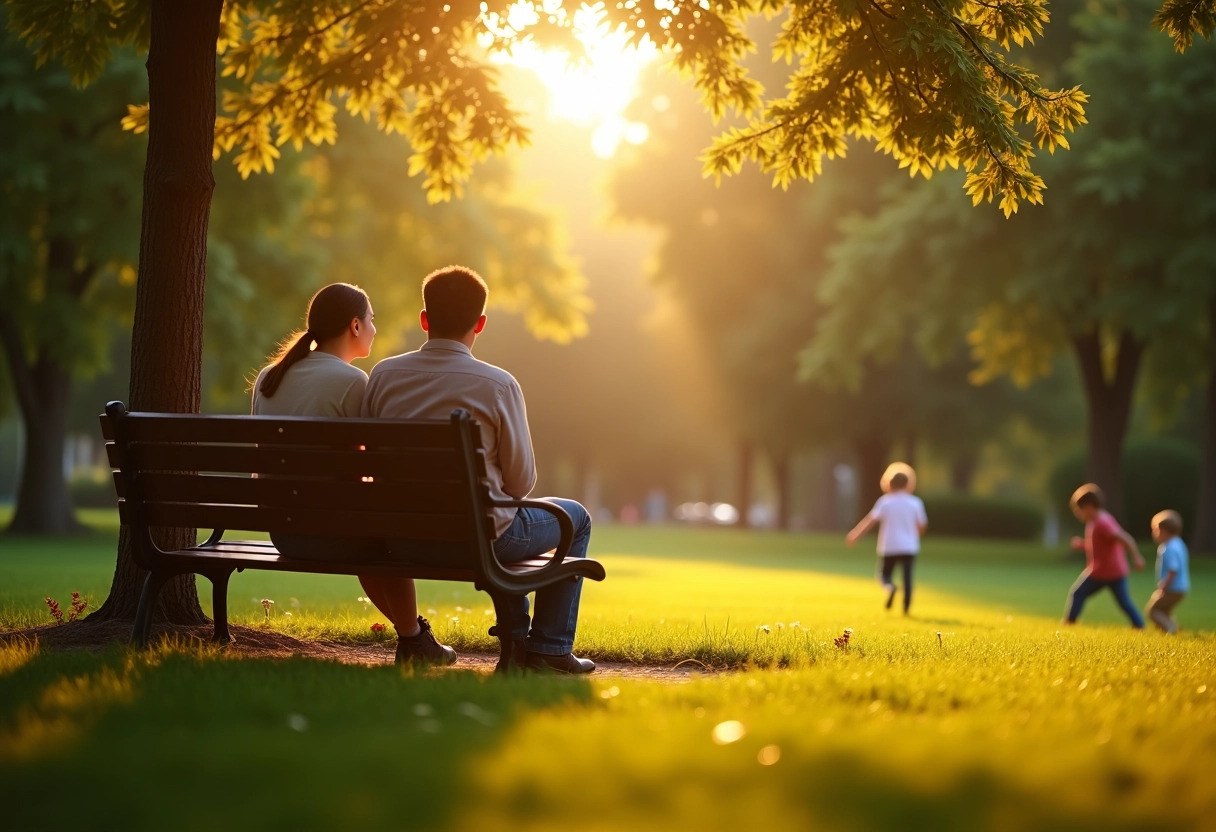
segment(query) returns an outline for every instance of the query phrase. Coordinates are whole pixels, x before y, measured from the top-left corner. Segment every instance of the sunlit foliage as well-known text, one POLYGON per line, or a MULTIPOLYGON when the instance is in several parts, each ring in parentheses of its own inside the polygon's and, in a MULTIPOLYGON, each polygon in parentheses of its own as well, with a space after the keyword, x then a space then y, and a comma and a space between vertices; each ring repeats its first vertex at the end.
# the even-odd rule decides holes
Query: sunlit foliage
MULTIPOLYGON (((1045 182, 1030 166, 1037 147, 1054 152, 1084 120, 1085 93, 1079 88, 1046 89, 1036 73, 1012 60, 1010 50, 1032 44, 1049 21, 1047 0, 930 0, 924 3, 827 0, 622 0, 602 6, 605 23, 660 46, 701 91, 706 108, 718 118, 732 112, 740 122, 727 127, 704 156, 707 174, 733 174, 747 161, 756 163, 781 186, 817 176, 825 159, 843 155, 848 137, 867 138, 916 176, 949 167, 967 169, 966 189, 975 203, 997 200, 1007 216, 1023 202, 1042 202, 1045 182), (748 73, 743 60, 757 48, 745 28, 755 14, 783 19, 782 31, 771 45, 774 57, 792 65, 783 97, 773 97, 748 73)), ((216 132, 216 153, 231 151, 242 175, 272 169, 283 145, 332 143, 338 134, 335 117, 341 109, 375 121, 381 130, 404 134, 412 146, 411 167, 435 202, 457 196, 477 161, 527 139, 526 129, 500 88, 489 54, 529 40, 581 52, 572 32, 572 4, 560 0, 426 3, 415 0, 232 0, 223 6, 219 43, 224 73, 242 80, 241 88, 225 92, 216 132)), ((97 77, 114 43, 146 44, 146 0, 90 0, 65 6, 56 0, 10 0, 15 31, 36 46, 40 60, 56 56, 69 64, 78 82, 97 77)), ((1210 37, 1213 24, 1212 0, 1167 0, 1156 21, 1185 49, 1195 32, 1210 37)), ((136 131, 146 125, 147 108, 134 105, 125 124, 136 131)))

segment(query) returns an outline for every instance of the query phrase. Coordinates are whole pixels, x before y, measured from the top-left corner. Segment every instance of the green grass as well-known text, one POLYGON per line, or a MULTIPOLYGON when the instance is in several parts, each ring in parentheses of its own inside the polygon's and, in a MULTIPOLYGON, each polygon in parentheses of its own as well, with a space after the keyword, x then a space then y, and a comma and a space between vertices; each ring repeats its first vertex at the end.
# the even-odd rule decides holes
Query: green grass
MULTIPOLYGON (((1178 609, 1186 630, 1180 637, 1131 632, 1107 598, 1094 598, 1080 628, 1061 628, 1057 618, 1079 563, 1038 547, 930 539, 918 576, 922 582, 911 619, 883 612, 872 578, 873 554, 844 548, 836 537, 608 527, 596 530, 595 553, 608 565, 609 581, 585 586, 579 649, 599 656, 670 662, 689 657, 717 664, 749 661, 753 670, 674 684, 616 677, 496 679, 452 669, 422 676, 308 660, 272 661, 227 658, 221 651, 167 647, 153 653, 49 654, 27 646, 0 650, 0 794, 5 828, 31 829, 70 806, 97 828, 530 830, 715 829, 1127 830, 1216 828, 1216 792, 1209 783, 1216 758, 1216 620, 1210 592, 1216 573, 1207 561, 1194 564, 1195 593, 1178 609), (743 736, 725 745, 714 742, 715 727, 737 720, 743 736), (849 650, 836 649, 831 638, 846 626, 855 629, 849 650)), ((104 596, 113 562, 113 529, 81 541, 0 540, 0 619, 9 626, 43 617, 41 597, 79 589, 104 596)), ((366 639, 375 614, 361 608, 354 579, 248 573, 233 579, 233 606, 249 624, 263 615, 253 598, 272 597, 279 612, 268 626, 334 638, 366 639)), ((462 587, 427 583, 419 594, 443 635, 461 647, 489 647, 485 598, 462 587)), ((1152 582, 1138 574, 1133 594, 1143 602, 1152 582)))

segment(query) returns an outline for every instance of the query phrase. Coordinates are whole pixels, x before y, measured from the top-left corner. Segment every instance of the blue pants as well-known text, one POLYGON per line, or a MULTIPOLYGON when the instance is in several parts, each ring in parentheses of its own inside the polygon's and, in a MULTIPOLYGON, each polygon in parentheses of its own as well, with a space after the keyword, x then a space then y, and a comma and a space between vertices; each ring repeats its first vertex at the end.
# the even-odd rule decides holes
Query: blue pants
MULTIPOLYGON (((529 652, 560 656, 572 652, 576 629, 583 578, 564 580, 536 591, 534 615, 530 618, 528 596, 489 592, 494 604, 498 627, 509 632, 512 638, 526 641, 529 652)), ((494 553, 501 563, 508 564, 532 559, 554 549, 560 541, 560 526, 552 514, 538 509, 524 508, 518 510, 512 523, 493 544, 494 553)), ((567 559, 587 557, 591 531, 591 518, 586 509, 576 501, 557 498, 540 498, 559 506, 569 515, 574 527, 574 537, 567 559)), ((444 564, 467 556, 467 546, 454 551, 442 545, 421 546, 399 541, 392 543, 391 550, 412 562, 423 564, 444 564)))
POLYGON ((1139 629, 1144 627, 1144 620, 1130 597, 1127 577, 1111 580, 1094 579, 1086 570, 1071 589, 1069 596, 1067 619, 1068 623, 1075 623, 1087 599, 1101 590, 1109 588, 1115 597, 1116 602, 1131 622, 1133 627, 1139 629))

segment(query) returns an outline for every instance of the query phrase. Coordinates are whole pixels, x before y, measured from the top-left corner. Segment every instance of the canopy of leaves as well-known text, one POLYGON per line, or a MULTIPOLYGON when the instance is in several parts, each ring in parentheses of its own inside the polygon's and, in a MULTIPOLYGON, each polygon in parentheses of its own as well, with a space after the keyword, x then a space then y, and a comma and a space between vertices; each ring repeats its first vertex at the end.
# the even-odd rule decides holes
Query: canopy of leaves
POLYGON ((1078 135, 1074 152, 1052 159, 1046 169, 1053 182, 1054 199, 1043 209, 1005 223, 954 205, 937 185, 894 193, 879 212, 851 221, 845 240, 837 247, 820 298, 831 310, 803 355, 806 375, 849 383, 869 359, 896 356, 909 332, 928 355, 945 355, 965 333, 980 364, 976 377, 982 381, 1006 373, 1022 383, 1049 370, 1056 354, 1075 334, 1097 332, 1110 340, 1124 330, 1184 360, 1169 361, 1159 380, 1173 387, 1195 374, 1196 345, 1205 337, 1204 308, 1216 292, 1216 250, 1210 245, 1216 202, 1211 185, 1216 175, 1216 88, 1216 49, 1206 45, 1176 56, 1167 40, 1143 26, 1136 13, 1150 13, 1147 1, 1090 3, 1076 21, 1078 39, 1062 73, 1092 90, 1091 126, 1078 135))
MULTIPOLYGON (((872 0, 623 0, 597 7, 601 23, 656 42, 695 84, 715 118, 732 111, 740 120, 715 141, 704 159, 708 174, 736 173, 746 160, 757 164, 782 186, 818 175, 824 159, 844 154, 848 137, 869 139, 915 175, 956 166, 969 171, 965 187, 976 203, 998 199, 1007 216, 1023 201, 1042 202, 1044 182, 1030 167, 1035 148, 1068 147, 1068 136, 1084 119, 1085 93, 1075 86, 1047 90, 1035 73, 1011 60, 1011 50, 1035 41, 1048 21, 1047 0, 937 0, 901 4, 872 0), (790 63, 784 96, 772 97, 747 72, 743 61, 756 47, 745 26, 757 14, 783 20, 772 46, 773 57, 790 63)), ((411 173, 421 174, 428 196, 437 202, 458 194, 477 160, 526 139, 526 130, 500 89, 491 54, 530 39, 579 51, 571 33, 574 4, 558 0, 430 3, 417 0, 232 0, 224 4, 219 44, 225 72, 243 83, 225 94, 216 134, 216 153, 231 151, 242 175, 272 169, 283 145, 333 143, 340 110, 374 120, 381 130, 403 134, 412 146, 411 173)), ((10 0, 14 30, 37 47, 39 58, 62 58, 80 81, 96 77, 113 44, 145 44, 147 0, 10 0)), ((1210 35, 1212 0, 1167 0, 1157 20, 1184 47, 1194 31, 1210 35)), ((133 106, 125 124, 136 131, 147 125, 147 107, 133 106)))

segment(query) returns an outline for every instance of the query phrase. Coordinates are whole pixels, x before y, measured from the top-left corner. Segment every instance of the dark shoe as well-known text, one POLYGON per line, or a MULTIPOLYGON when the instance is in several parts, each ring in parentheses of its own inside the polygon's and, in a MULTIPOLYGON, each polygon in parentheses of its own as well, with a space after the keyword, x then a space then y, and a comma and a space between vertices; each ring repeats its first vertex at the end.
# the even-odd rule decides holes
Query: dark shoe
MULTIPOLYGON (((495 673, 501 675, 511 673, 518 673, 526 670, 527 658, 526 639, 520 638, 518 639, 500 639, 500 657, 495 668, 495 673)), ((490 628, 489 632, 490 636, 498 636, 497 626, 490 628)))
POLYGON ((450 665, 456 661, 458 655, 451 647, 441 644, 435 636, 427 620, 419 615, 418 620, 420 632, 413 636, 398 636, 395 662, 399 664, 410 662, 443 665, 450 665))
POLYGON ((892 584, 889 589, 887 598, 885 604, 885 609, 891 609, 897 593, 897 587, 892 584))
POLYGON ((529 670, 576 675, 589 674, 595 670, 595 665, 593 661, 576 657, 573 653, 557 656, 532 652, 527 652, 526 665, 529 670))

